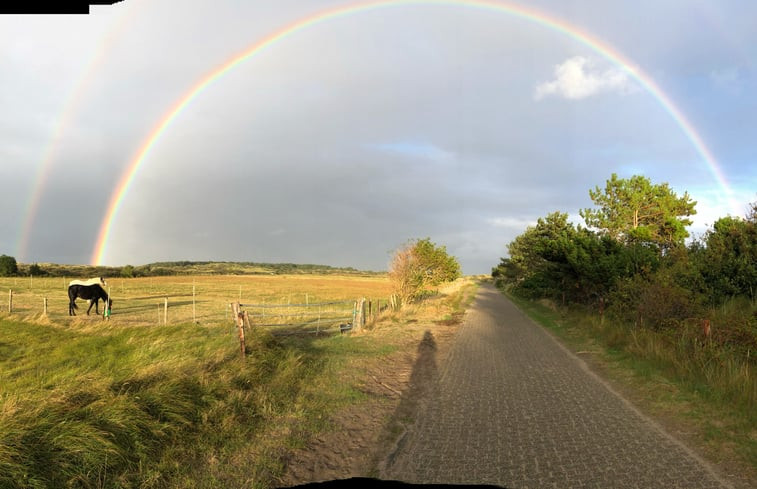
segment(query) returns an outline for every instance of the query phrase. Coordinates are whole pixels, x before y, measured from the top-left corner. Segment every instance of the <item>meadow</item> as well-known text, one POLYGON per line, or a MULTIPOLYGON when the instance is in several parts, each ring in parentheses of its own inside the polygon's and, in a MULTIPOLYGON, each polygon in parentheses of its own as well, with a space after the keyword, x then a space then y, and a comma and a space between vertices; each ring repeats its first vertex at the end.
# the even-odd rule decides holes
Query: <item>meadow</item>
MULTIPOLYGON (((387 301, 392 288, 384 275, 299 275, 214 275, 123 278, 106 278, 107 288, 114 302, 110 321, 120 325, 141 326, 195 322, 202 324, 216 324, 230 321, 230 303, 280 304, 313 303, 335 301, 352 301, 362 298, 387 301), (168 304, 167 316, 165 309, 166 300, 168 304)), ((77 318, 69 317, 67 288, 71 278, 59 277, 2 277, 0 281, 1 312, 8 312, 8 294, 12 291, 12 316, 21 319, 48 322, 64 325, 78 324, 95 317, 92 309, 90 318, 86 318, 87 302, 77 298, 77 318), (44 314, 44 300, 47 299, 47 315, 44 314)))
POLYGON ((433 319, 446 320, 459 316, 465 306, 461 296, 471 297, 472 280, 462 280, 464 285, 435 295, 401 313, 386 310, 360 334, 337 334, 278 337, 265 328, 252 328, 247 336, 247 357, 240 359, 239 344, 227 310, 228 302, 287 303, 387 297, 391 288, 386 276, 195 276, 112 279, 108 281, 114 301, 112 318, 106 321, 80 307, 78 317, 68 317, 66 278, 1 278, 0 287, 13 290, 13 313, 0 312, 0 488, 107 487, 271 487, 286 472, 287 453, 305 447, 314 434, 331 428, 331 416, 341 408, 364 402, 366 369, 392 361, 405 348, 415 349, 413 343, 433 319), (168 324, 163 324, 158 312, 169 298, 168 324), (195 290, 196 323, 192 319, 192 286, 195 290), (48 298, 48 315, 42 313, 43 299, 48 298))

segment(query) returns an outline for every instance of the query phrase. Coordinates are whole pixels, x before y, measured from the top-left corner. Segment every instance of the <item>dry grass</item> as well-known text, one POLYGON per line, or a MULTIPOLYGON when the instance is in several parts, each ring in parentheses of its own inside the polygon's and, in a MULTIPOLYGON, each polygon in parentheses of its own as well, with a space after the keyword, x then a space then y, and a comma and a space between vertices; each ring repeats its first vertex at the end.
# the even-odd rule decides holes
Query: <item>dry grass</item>
MULTIPOLYGON (((444 293, 399 313, 383 313, 370 329, 354 335, 330 335, 275 338, 260 328, 249 334, 245 361, 239 359, 237 342, 224 318, 226 302, 239 299, 240 286, 243 301, 265 302, 307 301, 386 297, 390 291, 386 278, 323 276, 171 277, 109 280, 115 301, 113 318, 108 323, 95 316, 68 317, 63 279, 1 279, 0 287, 14 286, 16 313, 0 317, 0 487, 269 487, 283 474, 289 449, 307 446, 313 434, 326 429, 331 415, 343 407, 363 402, 369 366, 383 366, 391 354, 413 346, 411 340, 430 327, 412 316, 434 318, 458 314, 466 301, 444 293), (191 306, 174 304, 190 296, 193 282, 198 293, 198 315, 203 327, 191 324, 191 306), (158 299, 168 296, 170 320, 178 323, 155 327, 158 299), (49 316, 41 316, 42 297, 51 297, 49 316)), ((435 333, 452 327, 439 325, 435 333)))
MULTIPOLYGON (((228 276, 179 276, 132 278, 106 278, 114 304, 111 322, 118 325, 145 326, 163 324, 164 304, 168 301, 167 324, 191 323, 194 319, 201 324, 216 324, 227 321, 230 314, 228 304, 235 301, 246 303, 308 303, 342 300, 355 300, 361 297, 385 300, 391 293, 391 285, 385 276, 294 275, 263 276, 259 275, 228 276)), ((77 318, 68 317, 68 278, 14 278, 0 278, 0 317, 7 317, 8 305, 8 290, 13 290, 13 318, 47 324, 53 323, 68 326, 82 326, 98 319, 94 316, 86 317, 87 302, 78 299, 77 318), (43 315, 43 300, 48 299, 48 315, 43 315)))

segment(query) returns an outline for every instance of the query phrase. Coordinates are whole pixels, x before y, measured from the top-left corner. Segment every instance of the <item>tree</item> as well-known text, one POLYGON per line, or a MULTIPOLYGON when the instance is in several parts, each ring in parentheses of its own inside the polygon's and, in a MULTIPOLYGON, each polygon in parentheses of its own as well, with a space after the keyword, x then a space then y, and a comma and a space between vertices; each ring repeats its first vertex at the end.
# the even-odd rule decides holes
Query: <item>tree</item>
MULTIPOLYGON (((508 246, 510 257, 503 260, 493 273, 499 284, 512 284, 519 292, 529 296, 561 300, 563 304, 570 302, 597 305, 601 314, 610 291, 619 278, 631 275, 644 261, 638 262, 636 246, 626 246, 606 235, 600 235, 586 228, 576 227, 568 221, 568 214, 555 212, 538 219, 536 226, 529 227, 508 246)), ((656 252, 650 251, 655 258, 656 252)))
POLYGON ((570 241, 577 231, 569 221, 566 213, 554 212, 537 220, 536 226, 529 226, 524 233, 516 237, 508 246, 509 258, 503 260, 498 268, 499 284, 508 283, 527 295, 539 297, 564 298, 565 283, 568 273, 565 255, 563 248, 566 241, 570 241))
POLYGON ((681 245, 689 235, 685 228, 693 222, 687 217, 694 215, 696 202, 691 200, 687 192, 679 198, 666 183, 653 185, 648 178, 636 175, 628 179, 619 179, 614 172, 602 191, 598 186, 588 192, 592 200, 600 209, 584 209, 579 212, 588 226, 596 228, 616 240, 628 243, 637 242, 651 244, 663 251, 677 245, 681 245))
POLYGON ((416 296, 423 287, 423 274, 421 268, 419 267, 411 244, 406 244, 398 249, 393 256, 389 269, 389 276, 394 288, 394 292, 398 297, 401 305, 408 303, 416 296))
POLYGON ((424 284, 436 286, 444 282, 453 281, 461 276, 461 268, 455 257, 449 255, 446 250, 445 246, 438 247, 430 241, 430 237, 417 241, 413 247, 413 251, 418 261, 418 264, 422 271, 424 284))
POLYGON ((438 247, 428 238, 420 240, 411 241, 400 247, 395 253, 390 264, 389 273, 390 279, 394 285, 395 293, 399 298, 402 305, 414 300, 426 286, 435 285, 454 280, 461 275, 460 266, 456 258, 448 254, 445 246, 438 247))
POLYGON ((13 257, 9 256, 2 254, 4 255, 0 255, 0 276, 12 276, 18 274, 18 269, 16 259, 13 257))
POLYGON ((126 278, 131 278, 135 276, 135 271, 133 266, 131 265, 126 265, 121 269, 120 276, 126 278))
POLYGON ((36 263, 35 263, 30 266, 29 270, 29 274, 33 276, 41 276, 46 274, 46 272, 36 263))
POLYGON ((700 270, 713 295, 716 300, 722 300, 729 296, 742 295, 754 299, 757 295, 757 202, 752 204, 752 210, 746 219, 731 217, 724 217, 715 222, 712 229, 707 232, 704 238, 704 248, 700 250, 697 256, 700 270))

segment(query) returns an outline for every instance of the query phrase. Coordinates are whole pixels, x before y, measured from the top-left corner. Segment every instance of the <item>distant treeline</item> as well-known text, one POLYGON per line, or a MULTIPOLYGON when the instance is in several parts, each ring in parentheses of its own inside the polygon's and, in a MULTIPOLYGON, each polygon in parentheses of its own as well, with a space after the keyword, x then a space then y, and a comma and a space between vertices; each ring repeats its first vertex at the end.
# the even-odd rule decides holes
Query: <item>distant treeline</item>
MULTIPOLYGON (((122 277, 126 278, 183 275, 266 275, 289 274, 380 274, 385 272, 363 271, 351 267, 334 267, 326 265, 285 263, 190 261, 156 262, 138 266, 128 265, 117 267, 81 265, 71 265, 48 263, 22 264, 15 264, 15 259, 12 264, 0 270, 0 275, 9 276, 90 277, 100 276, 105 277, 122 277)), ((4 255, 5 261, 11 258, 4 255)))

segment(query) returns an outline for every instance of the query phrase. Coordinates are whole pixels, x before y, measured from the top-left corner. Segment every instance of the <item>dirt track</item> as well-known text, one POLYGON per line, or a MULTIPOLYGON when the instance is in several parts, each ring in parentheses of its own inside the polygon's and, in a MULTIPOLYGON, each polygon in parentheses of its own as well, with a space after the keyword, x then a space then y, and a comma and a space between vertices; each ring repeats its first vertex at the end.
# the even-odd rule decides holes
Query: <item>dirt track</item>
MULTIPOLYGON (((588 369, 585 364, 524 315, 492 286, 483 285, 456 336, 428 394, 418 410, 417 420, 384 463, 379 477, 417 483, 492 484, 514 488, 538 487, 605 488, 713 488, 728 487, 705 462, 635 409, 588 369)), ((434 347, 419 351, 418 368, 425 369, 437 363, 434 347)))

